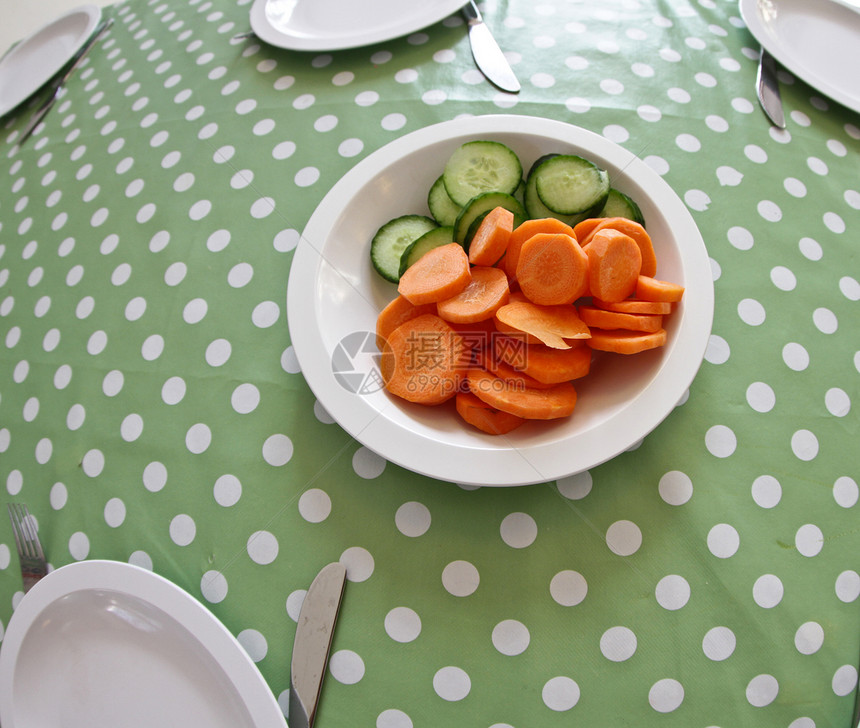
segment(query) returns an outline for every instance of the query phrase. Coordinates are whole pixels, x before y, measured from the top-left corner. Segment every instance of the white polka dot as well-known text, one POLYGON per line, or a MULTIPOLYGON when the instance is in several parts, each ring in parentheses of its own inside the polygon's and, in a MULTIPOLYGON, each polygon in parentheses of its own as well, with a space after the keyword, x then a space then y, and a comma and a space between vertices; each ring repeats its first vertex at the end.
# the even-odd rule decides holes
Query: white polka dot
MULTIPOLYGON (((739 185, 744 179, 744 175, 733 167, 724 165, 717 168, 716 172, 717 178, 721 186, 730 186, 734 187, 739 185)), ((730 235, 729 239, 732 244, 739 249, 749 249, 752 245, 752 240, 750 235, 748 239, 748 246, 743 248, 741 244, 736 244, 730 235)), ((733 228, 730 230, 742 230, 746 232, 743 228, 733 228)))
POLYGON ((805 524, 799 528, 795 536, 795 544, 798 551, 801 555, 808 557, 816 556, 820 552, 823 547, 824 537, 821 529, 813 524, 805 524))
POLYGON ((287 464, 293 456, 293 444, 291 440, 287 435, 281 434, 274 434, 267 438, 264 443, 262 449, 262 455, 264 460, 270 465, 278 467, 287 464))
POLYGON ((242 414, 247 414, 254 411, 260 403, 261 399, 260 391, 255 385, 248 383, 244 383, 235 388, 231 396, 231 405, 235 412, 242 414))
POLYGON ((138 414, 130 414, 123 419, 120 429, 121 437, 127 442, 132 442, 138 439, 142 433, 144 426, 142 417, 138 414))
POLYGON ((433 686, 434 690, 439 697, 447 701, 458 701, 464 699, 469 693, 471 689, 471 681, 468 675, 463 669, 453 666, 448 666, 440 669, 436 672, 433 678, 433 686))
POLYGON ((473 594, 478 588, 480 579, 478 571, 473 564, 462 560, 457 560, 446 565, 442 573, 442 583, 447 592, 458 597, 464 597, 473 594))
POLYGON ((427 506, 420 502, 413 501, 402 504, 397 510, 395 514, 395 524, 398 530, 404 535, 415 538, 424 535, 431 525, 431 514, 427 506))
POLYGON ((737 551, 739 547, 739 535, 736 529, 732 526, 725 523, 715 525, 710 530, 707 537, 707 544, 710 551, 714 556, 723 559, 732 557, 737 551))
POLYGON ((762 413, 769 412, 775 406, 775 394, 772 388, 767 384, 763 382, 754 382, 746 389, 746 399, 751 408, 756 411, 762 413))
POLYGON ((828 212, 823 215, 823 221, 826 227, 832 232, 838 234, 844 233, 846 229, 846 224, 842 218, 837 214, 833 212, 828 212))
POLYGON ((821 333, 828 334, 835 333, 838 327, 838 321, 834 313, 828 309, 822 307, 816 309, 813 313, 813 322, 816 327, 821 333))
POLYGON ((600 649, 602 654, 608 659, 614 662, 620 662, 625 661, 633 656, 637 648, 637 639, 633 631, 626 627, 622 626, 615 626, 605 631, 601 637, 600 642, 600 649))
POLYGON ((106 504, 104 510, 104 518, 107 525, 112 528, 116 528, 122 525, 126 517, 126 507, 123 501, 118 498, 111 498, 106 504))
POLYGON ((573 500, 580 500, 586 497, 591 491, 593 483, 592 477, 589 471, 585 471, 575 475, 562 478, 556 482, 557 490, 566 498, 573 500))
POLYGON ((753 597, 755 601, 760 607, 768 609, 774 607, 781 602, 784 592, 784 588, 781 580, 776 576, 772 574, 765 574, 756 580, 753 587, 753 597))
POLYGON ((347 569, 347 579, 351 582, 362 582, 368 580, 373 573, 375 566, 373 557, 367 549, 358 546, 348 548, 341 554, 340 561, 347 569))
POLYGON ((581 603, 585 599, 588 590, 587 581, 579 572, 571 570, 563 570, 554 575, 550 583, 550 593, 554 601, 563 606, 574 606, 581 603))
POLYGON ((729 428, 723 425, 715 425, 708 429, 705 438, 705 445, 709 452, 716 457, 723 458, 731 456, 735 452, 737 445, 737 441, 734 432, 729 428))
POLYGON ((260 219, 267 217, 275 210, 275 202, 273 198, 269 197, 262 197, 253 202, 250 209, 250 213, 253 218, 260 219))
POLYGON ((737 308, 739 316, 743 322, 751 326, 759 326, 766 320, 766 313, 762 304, 754 299, 748 298, 740 301, 737 308))
POLYGON ((708 631, 703 639, 702 648, 705 656, 714 661, 721 661, 726 659, 732 655, 736 646, 736 638, 732 630, 726 627, 720 626, 712 628, 708 631))
POLYGON ((262 530, 253 533, 248 539, 246 546, 248 555, 256 564, 265 565, 272 563, 277 558, 279 550, 279 544, 277 539, 271 532, 262 530))
POLYGON ((578 703, 581 694, 579 686, 573 679, 563 676, 557 676, 547 681, 543 687, 542 692, 542 699, 545 705, 550 709, 559 712, 570 710, 578 703))
POLYGON ((105 459, 103 454, 100 450, 92 449, 87 452, 82 459, 81 466, 85 474, 90 477, 98 477, 104 469, 105 463, 105 459))
POLYGON ((813 654, 822 647, 824 639, 824 631, 820 624, 812 620, 801 625, 797 630, 795 634, 795 648, 802 654, 808 655, 813 654))
POLYGON ((245 629, 238 633, 236 638, 250 658, 254 663, 259 662, 264 659, 268 651, 268 645, 266 639, 258 630, 252 629, 245 629))
POLYGON ((792 435, 791 442, 791 447, 793 452, 798 459, 805 461, 813 460, 818 454, 819 450, 819 445, 817 437, 809 430, 802 429, 797 431, 792 435))
POLYGON ((70 555, 76 560, 79 561, 86 559, 89 554, 90 548, 89 538, 82 532, 74 532, 69 539, 68 546, 70 555))
POLYGON ((860 574, 852 570, 847 570, 840 573, 835 582, 835 592, 837 597, 844 603, 850 603, 856 600, 860 597, 860 574))
POLYGON ((848 476, 841 476, 835 482, 832 490, 834 499, 838 505, 844 508, 850 508, 857 504, 858 500, 858 484, 854 479, 848 476))
POLYGON ((402 606, 391 609, 386 615, 384 621, 384 627, 386 632, 391 639, 401 643, 407 643, 415 640, 419 636, 422 626, 419 615, 413 610, 407 607, 402 606))
POLYGON ((212 436, 210 428, 205 423, 197 423, 188 429, 185 440, 187 449, 194 454, 200 454, 206 451, 211 444, 212 436))
POLYGON ((331 655, 329 662, 329 669, 333 678, 343 684, 351 685, 360 682, 365 673, 365 667, 364 662, 358 654, 350 650, 343 649, 335 652, 331 655))
POLYGON ((537 536, 537 525, 533 517, 527 514, 518 512, 510 514, 504 518, 501 524, 500 531, 502 539, 507 545, 513 548, 525 548, 531 545, 535 540, 537 536))
POLYGON ((214 570, 211 570, 204 573, 201 578, 200 587, 202 595, 209 603, 219 603, 226 598, 228 591, 228 584, 226 579, 222 573, 214 570))
POLYGON ((356 474, 365 479, 373 479, 378 477, 384 472, 387 462, 384 458, 364 447, 359 447, 353 455, 352 462, 353 469, 356 474))
POLYGON ((783 360, 788 367, 795 371, 803 371, 809 366, 810 358, 806 349, 801 344, 794 342, 785 345, 782 352, 783 360))
POLYGON ((196 524, 192 517, 186 514, 179 514, 172 519, 169 526, 169 534, 172 541, 179 546, 186 546, 191 544, 196 536, 196 524))
POLYGON ((763 508, 772 508, 776 506, 781 499, 782 492, 781 485, 777 479, 769 475, 764 475, 756 478, 752 485, 752 496, 757 505, 763 508))
POLYGON ((692 496, 693 492, 693 487, 692 482, 686 474, 679 471, 671 471, 664 474, 661 478, 658 485, 658 491, 661 497, 667 504, 678 506, 688 502, 692 496))
POLYGON ((312 488, 305 491, 301 496, 298 503, 298 509, 301 516, 307 521, 311 523, 320 523, 330 516, 332 505, 331 499, 325 491, 317 488, 312 488))
POLYGON ((706 349, 705 358, 709 363, 718 365, 723 364, 729 360, 730 356, 730 348, 728 342, 723 338, 713 333, 709 338, 706 349))
POLYGON ((759 215, 764 219, 771 222, 779 222, 782 218, 782 210, 774 201, 764 200, 758 203, 757 208, 759 215))
POLYGON ((280 316, 280 308, 278 304, 272 301, 264 301, 256 306, 252 313, 252 322, 259 328, 268 328, 277 323, 280 316))
POLYGON ((638 526, 634 523, 628 520, 619 520, 614 523, 607 529, 606 536, 606 541, 607 545, 612 552, 621 556, 629 556, 636 552, 640 547, 642 543, 642 533, 638 526))
POLYGON ((684 151, 691 152, 698 152, 701 148, 701 144, 699 140, 691 134, 684 133, 677 136, 675 140, 677 146, 684 151))
POLYGON ((413 722, 405 712, 393 708, 382 711, 377 718, 375 728, 414 728, 413 722))
POLYGON ((508 619, 500 622, 493 628, 491 640, 494 646, 502 655, 511 656, 519 655, 527 649, 530 641, 530 635, 528 630, 525 625, 518 621, 513 619, 508 619))
POLYGON ((151 492, 158 492, 166 485, 167 479, 167 471, 165 466, 161 462, 153 461, 146 466, 143 472, 142 481, 146 489, 151 492))
POLYGON ((253 267, 247 263, 239 263, 230 270, 227 277, 228 284, 234 288, 241 288, 247 285, 252 279, 254 272, 253 267))
POLYGON ((691 591, 690 586, 687 580, 681 576, 672 574, 662 578, 658 583, 655 590, 655 596, 660 606, 667 610, 674 611, 678 610, 684 607, 689 600, 691 591))
POLYGON ((778 681, 773 676, 766 674, 762 674, 753 678, 748 684, 746 690, 746 697, 749 703, 755 707, 763 707, 772 703, 776 699, 779 689, 778 681))
POLYGON ((215 367, 224 365, 230 358, 232 351, 232 347, 229 341, 225 339, 216 339, 209 344, 206 349, 205 358, 208 364, 215 367))
POLYGON ((858 668, 852 664, 850 665, 844 665, 836 670, 832 679, 831 687, 834 693, 838 696, 846 696, 854 692, 858 682, 858 668))
POLYGON ((656 682, 649 691, 648 701, 652 708, 658 712, 662 713, 666 713, 674 711, 682 704, 684 697, 684 690, 682 685, 678 681, 669 678, 665 678, 656 682))

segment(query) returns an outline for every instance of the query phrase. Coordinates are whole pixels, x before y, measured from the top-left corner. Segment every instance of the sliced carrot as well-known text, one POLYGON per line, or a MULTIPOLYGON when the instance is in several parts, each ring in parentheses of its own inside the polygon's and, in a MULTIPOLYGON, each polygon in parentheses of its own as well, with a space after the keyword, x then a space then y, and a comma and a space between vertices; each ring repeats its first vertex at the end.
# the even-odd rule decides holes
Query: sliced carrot
POLYGON ((544 383, 525 373, 514 368, 510 365, 498 359, 494 356, 486 356, 484 359, 484 368, 490 371, 498 377, 510 383, 511 387, 532 388, 546 388, 554 385, 551 383, 544 383))
POLYGON ((425 314, 436 312, 436 305, 432 303, 416 306, 407 299, 401 295, 391 301, 378 315, 376 325, 376 340, 378 349, 382 352, 387 336, 398 326, 410 319, 425 314))
POLYGON ((605 301, 614 302, 624 300, 634 292, 640 272, 642 260, 640 249, 630 236, 612 229, 606 229, 595 232, 585 250, 588 261, 588 287, 591 295, 605 301))
POLYGON ((516 270, 522 246, 531 236, 538 233, 565 234, 575 238, 573 230, 570 226, 554 218, 540 218, 526 220, 514 229, 510 237, 505 258, 505 269, 511 282, 516 281, 516 270))
POLYGON ((528 419, 539 419, 544 420, 566 417, 573 413, 577 398, 576 391, 571 383, 565 382, 546 389, 534 389, 518 390, 507 387, 503 381, 486 370, 473 368, 467 374, 467 383, 471 391, 479 398, 494 408, 528 419))
POLYGON ((514 217, 512 212, 502 207, 496 207, 485 216, 476 231, 469 245, 468 254, 470 264, 478 266, 493 266, 505 255, 508 243, 513 229, 514 217))
POLYGON ((471 275, 468 258, 462 246, 456 243, 450 243, 430 250, 409 267, 400 279, 397 291, 415 305, 436 302, 450 298, 466 288, 471 279, 471 275))
POLYGON ((600 230, 613 229, 625 234, 632 238, 639 247, 642 258, 642 275, 652 276, 656 275, 657 265, 656 255, 650 235, 645 231, 644 227, 635 221, 620 217, 604 218, 583 238, 578 238, 583 248, 590 244, 591 240, 600 230))
POLYGON ((554 384, 584 377, 590 372, 591 350, 580 343, 567 350, 552 349, 541 344, 526 344, 513 338, 499 336, 494 339, 493 353, 497 359, 545 384, 554 384))
POLYGON ((595 328, 607 330, 616 329, 624 329, 645 332, 656 332, 662 328, 662 316, 658 315, 622 313, 604 310, 596 307, 583 305, 579 307, 579 314, 581 318, 592 330, 592 335, 595 328))
POLYGON ((525 332, 500 320, 497 316, 493 318, 496 330, 500 333, 515 339, 528 343, 540 344, 544 343, 540 339, 533 335, 525 332))
POLYGON ((617 329, 618 330, 601 330, 595 329, 592 333, 592 338, 587 340, 587 344, 591 349, 628 355, 663 346, 667 340, 667 334, 664 328, 656 332, 640 332, 617 329))
POLYGON ((499 308, 495 314, 497 322, 532 336, 552 348, 563 349, 571 348, 566 339, 588 338, 590 335, 588 327, 580 318, 575 307, 571 305, 543 306, 526 301, 509 303, 499 308))
POLYGON ((471 280, 465 288, 454 296, 437 303, 438 316, 450 322, 459 323, 474 323, 492 318, 498 309, 507 303, 510 294, 507 277, 504 271, 497 268, 485 266, 472 266, 471 271, 471 280))
POLYGON ((510 432, 524 423, 525 419, 516 415, 493 408, 471 392, 457 392, 455 402, 456 410, 465 422, 488 434, 495 435, 501 435, 510 432))
POLYGON ((569 304, 586 293, 588 286, 588 257, 572 236, 558 233, 537 233, 529 238, 522 246, 516 270, 516 276, 521 290, 531 302, 547 305, 569 304))
POLYGON ((592 304, 597 307, 609 311, 613 311, 621 313, 651 314, 656 315, 666 315, 672 313, 672 304, 668 302, 644 301, 633 298, 627 299, 617 302, 610 302, 602 301, 596 298, 592 298, 592 304))
POLYGON ((573 229, 577 240, 582 245, 597 225, 607 218, 589 218, 576 224, 573 229))
POLYGON ((471 362, 471 350, 466 340, 437 315, 424 314, 400 324, 387 338, 380 361, 380 370, 383 381, 388 391, 409 401, 429 405, 439 404, 453 397, 460 388, 471 362))
POLYGON ((685 290, 683 286, 672 282, 664 281, 649 277, 643 274, 638 277, 635 292, 637 298, 650 301, 676 303, 682 299, 685 290))

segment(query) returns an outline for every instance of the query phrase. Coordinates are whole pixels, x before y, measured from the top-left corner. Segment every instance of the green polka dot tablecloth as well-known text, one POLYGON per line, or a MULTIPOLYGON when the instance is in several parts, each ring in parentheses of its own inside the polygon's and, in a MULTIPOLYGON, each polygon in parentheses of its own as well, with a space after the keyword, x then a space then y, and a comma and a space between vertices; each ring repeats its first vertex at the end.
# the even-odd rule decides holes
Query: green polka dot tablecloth
MULTIPOLYGON (((849 726, 860 660, 860 529, 858 525, 860 366, 860 117, 781 70, 787 130, 775 130, 760 111, 753 90, 759 49, 731 0, 607 0, 603 2, 501 0, 481 6, 524 87, 516 97, 490 86, 473 65, 463 20, 457 14, 412 35, 365 48, 326 53, 292 52, 234 36, 248 28, 250 3, 227 0, 130 0, 105 9, 117 22, 72 78, 57 105, 27 143, 18 145, 30 108, 6 118, 0 138, 0 478, 7 500, 29 505, 53 568, 83 559, 113 559, 149 568, 183 587, 209 608, 242 643, 286 711, 292 637, 305 590, 322 565, 340 559, 349 575, 317 725, 373 728, 611 726, 818 728, 849 726), (343 432, 309 392, 291 345, 284 307, 292 255, 310 215, 333 184, 357 162, 396 137, 439 121, 491 112, 543 116, 588 128, 633 151, 669 183, 690 209, 708 247, 715 289, 715 319, 704 362, 686 397, 645 441, 606 464, 557 482, 514 488, 475 488, 431 480, 386 462, 343 432)), ((24 595, 9 523, 0 527, 0 635, 24 595)))

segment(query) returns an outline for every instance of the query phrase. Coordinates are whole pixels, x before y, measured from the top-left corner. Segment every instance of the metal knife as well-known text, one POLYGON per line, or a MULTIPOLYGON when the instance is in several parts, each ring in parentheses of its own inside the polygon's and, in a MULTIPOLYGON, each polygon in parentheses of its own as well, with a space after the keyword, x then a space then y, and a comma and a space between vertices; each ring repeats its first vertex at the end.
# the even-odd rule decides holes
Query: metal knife
POLYGON ((76 68, 90 50, 113 23, 113 18, 108 18, 100 23, 87 41, 76 53, 66 66, 66 70, 50 84, 50 94, 33 114, 22 134, 18 144, 23 144, 30 136, 36 127, 48 113, 58 98, 60 90, 76 68))
POLYGON ((773 57, 762 47, 757 75, 756 86, 758 99, 765 113, 774 125, 782 129, 786 128, 775 64, 773 57))
POLYGON ((472 53, 475 62, 486 78, 501 89, 515 94, 520 91, 521 86, 512 69, 489 29, 484 22, 481 14, 474 0, 470 0, 461 10, 467 22, 472 53))
POLYGON ((324 567, 313 581, 305 597, 299 616, 291 660, 291 678, 288 721, 290 728, 309 728, 313 725, 325 674, 336 622, 345 586, 346 569, 342 564, 335 562, 324 567))

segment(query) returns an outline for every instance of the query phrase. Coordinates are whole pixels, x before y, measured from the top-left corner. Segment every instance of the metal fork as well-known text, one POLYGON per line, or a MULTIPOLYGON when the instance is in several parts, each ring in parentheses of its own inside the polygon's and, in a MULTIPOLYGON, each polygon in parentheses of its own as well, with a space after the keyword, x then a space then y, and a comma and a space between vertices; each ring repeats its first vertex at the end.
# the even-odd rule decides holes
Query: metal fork
POLYGON ((19 558, 25 594, 34 584, 47 574, 48 568, 42 547, 39 540, 34 521, 26 505, 22 504, 10 503, 8 507, 9 516, 12 523, 13 533, 19 558))

